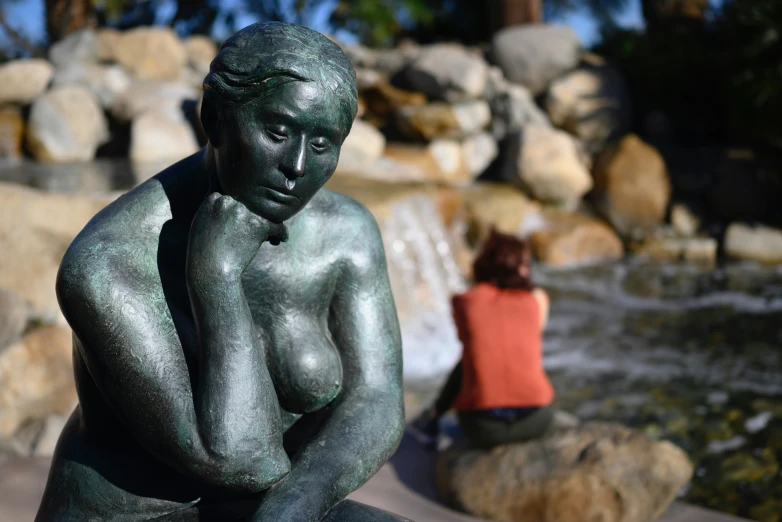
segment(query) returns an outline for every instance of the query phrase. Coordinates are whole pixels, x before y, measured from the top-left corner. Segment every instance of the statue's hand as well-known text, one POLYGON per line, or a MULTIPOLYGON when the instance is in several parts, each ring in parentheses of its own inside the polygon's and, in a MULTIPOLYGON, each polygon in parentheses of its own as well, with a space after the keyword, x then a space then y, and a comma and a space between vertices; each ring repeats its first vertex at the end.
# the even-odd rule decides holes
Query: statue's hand
POLYGON ((231 277, 239 277, 252 260, 263 242, 269 241, 275 244, 287 240, 287 227, 283 224, 276 224, 251 212, 241 203, 229 196, 214 192, 209 195, 196 213, 191 225, 188 247, 188 272, 190 276, 212 278, 216 273, 231 277))

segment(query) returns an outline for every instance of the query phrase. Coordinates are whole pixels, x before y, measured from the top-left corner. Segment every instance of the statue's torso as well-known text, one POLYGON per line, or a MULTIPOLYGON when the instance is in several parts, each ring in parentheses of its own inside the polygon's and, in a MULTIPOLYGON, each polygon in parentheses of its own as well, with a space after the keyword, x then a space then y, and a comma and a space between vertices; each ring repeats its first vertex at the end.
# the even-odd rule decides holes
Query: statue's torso
MULTIPOLYGON (((264 243, 242 277, 242 284, 266 357, 267 363, 282 408, 292 414, 318 410, 333 400, 341 389, 342 364, 329 330, 330 304, 339 280, 342 253, 337 236, 329 232, 339 227, 339 203, 342 196, 324 190, 311 201, 309 206, 291 221, 289 241, 278 246, 264 243)), ((167 205, 161 190, 140 190, 115 203, 117 211, 93 222, 91 231, 79 240, 104 243, 99 247, 119 253, 130 264, 116 277, 127 277, 130 289, 145 302, 154 304, 154 311, 146 320, 162 322, 161 326, 175 333, 186 356, 193 387, 197 386, 197 365, 209 363, 199 360, 194 323, 191 315, 184 270, 187 246, 187 226, 168 223, 171 217, 158 207, 167 205)), ((97 446, 87 451, 100 453, 102 460, 115 459, 119 467, 135 466, 148 468, 145 486, 155 490, 157 481, 163 489, 173 480, 171 470, 154 461, 128 434, 98 390, 78 352, 74 349, 74 364, 80 403, 80 423, 86 431, 74 435, 73 442, 80 445, 91 439, 97 446)), ((105 306, 120 307, 117 311, 123 314, 122 303, 114 301, 105 306)), ((286 415, 284 421, 288 426, 293 417, 286 415)), ((182 488, 191 492, 191 485, 182 488)))

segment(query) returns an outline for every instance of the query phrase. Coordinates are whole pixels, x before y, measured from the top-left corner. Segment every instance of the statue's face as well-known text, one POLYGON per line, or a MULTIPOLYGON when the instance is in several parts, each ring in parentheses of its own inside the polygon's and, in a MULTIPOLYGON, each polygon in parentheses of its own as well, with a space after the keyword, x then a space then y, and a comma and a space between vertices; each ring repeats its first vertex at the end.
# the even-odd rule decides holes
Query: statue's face
POLYGON ((273 222, 280 223, 290 218, 303 208, 332 175, 337 165, 340 148, 347 134, 338 99, 315 82, 292 81, 275 88, 269 95, 234 108, 223 110, 220 125, 221 140, 216 150, 218 179, 225 193, 244 204, 251 211, 273 222))

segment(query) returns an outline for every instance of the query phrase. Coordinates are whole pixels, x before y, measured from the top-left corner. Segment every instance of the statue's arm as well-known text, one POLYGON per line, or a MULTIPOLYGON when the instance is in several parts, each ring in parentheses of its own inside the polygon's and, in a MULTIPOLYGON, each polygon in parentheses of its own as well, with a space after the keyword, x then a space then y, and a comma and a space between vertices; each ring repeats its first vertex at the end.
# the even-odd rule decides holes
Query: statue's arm
POLYGON ((138 275, 111 257, 81 255, 73 246, 61 264, 57 282, 58 299, 65 316, 79 341, 76 345, 101 393, 135 438, 154 456, 184 474, 209 484, 251 491, 262 491, 283 477, 290 465, 282 449, 279 427, 269 422, 269 411, 277 412, 274 393, 263 393, 257 382, 269 378, 251 329, 246 302, 238 284, 222 284, 215 279, 203 289, 206 295, 200 305, 209 319, 202 319, 200 342, 215 360, 200 363, 202 383, 194 393, 181 344, 165 303, 145 289, 161 283, 138 275), (218 311, 215 299, 222 303, 218 311))
POLYGON ((319 431, 292 460, 292 468, 288 477, 270 491, 252 520, 294 520, 304 522, 320 520, 329 509, 363 484, 376 473, 397 448, 404 429, 401 340, 397 317, 389 283, 384 251, 378 228, 368 211, 361 206, 357 219, 360 223, 351 236, 342 238, 341 246, 348 254, 331 309, 330 329, 342 357, 344 372, 342 392, 329 408, 328 416, 319 431))

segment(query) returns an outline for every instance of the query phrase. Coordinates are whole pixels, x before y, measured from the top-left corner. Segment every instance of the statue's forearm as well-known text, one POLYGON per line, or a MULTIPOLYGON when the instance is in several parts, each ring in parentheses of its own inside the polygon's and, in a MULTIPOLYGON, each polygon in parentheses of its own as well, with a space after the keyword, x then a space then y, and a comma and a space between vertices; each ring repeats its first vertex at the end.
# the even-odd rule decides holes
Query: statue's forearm
POLYGON ((268 486, 283 477, 291 466, 282 446, 282 434, 279 408, 273 386, 253 324, 251 315, 239 280, 223 280, 215 278, 199 285, 191 285, 191 301, 198 334, 199 350, 199 383, 195 395, 196 408, 202 439, 206 448, 216 456, 230 462, 243 462, 245 466, 254 466, 259 480, 259 489, 268 486))
POLYGON ((318 433, 301 451, 294 459, 291 472, 286 479, 270 490, 259 509, 251 520, 255 521, 276 520, 295 520, 305 522, 317 522, 335 505, 357 489, 376 473, 397 448, 404 429, 404 415, 401 395, 379 390, 356 390, 346 396, 333 410, 318 433))

